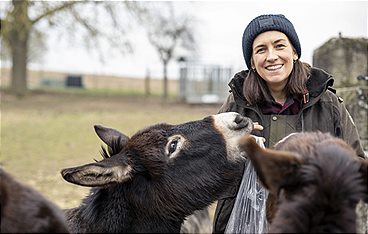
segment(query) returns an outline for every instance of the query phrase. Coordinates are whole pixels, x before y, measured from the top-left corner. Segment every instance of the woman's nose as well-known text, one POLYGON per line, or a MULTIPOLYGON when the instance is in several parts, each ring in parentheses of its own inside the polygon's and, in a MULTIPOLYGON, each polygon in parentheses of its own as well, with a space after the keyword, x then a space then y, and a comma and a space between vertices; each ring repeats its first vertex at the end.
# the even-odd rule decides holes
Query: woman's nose
POLYGON ((272 49, 268 49, 267 52, 267 61, 271 61, 271 62, 276 60, 278 57, 276 51, 272 49))

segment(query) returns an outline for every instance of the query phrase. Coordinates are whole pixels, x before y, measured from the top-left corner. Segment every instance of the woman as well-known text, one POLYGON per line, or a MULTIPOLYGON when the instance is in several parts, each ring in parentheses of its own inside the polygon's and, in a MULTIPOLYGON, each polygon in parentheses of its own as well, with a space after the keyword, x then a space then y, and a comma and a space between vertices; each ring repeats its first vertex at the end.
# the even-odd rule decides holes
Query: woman
MULTIPOLYGON (((334 91, 331 87, 333 83, 333 79, 331 75, 320 69, 312 67, 300 61, 301 47, 297 34, 291 22, 283 15, 260 15, 251 21, 244 31, 242 43, 244 59, 249 70, 245 70, 236 74, 229 84, 231 93, 218 112, 225 112, 234 111, 249 117, 263 127, 263 131, 255 131, 254 134, 265 138, 265 147, 271 147, 278 141, 290 133, 304 131, 316 131, 329 132, 333 135, 341 138, 353 146, 359 156, 364 158, 364 152, 361 146, 357 129, 350 115, 339 97, 335 95, 334 91)), ((234 204, 241 178, 235 178, 233 187, 218 201, 214 219, 213 233, 224 233, 234 204)))

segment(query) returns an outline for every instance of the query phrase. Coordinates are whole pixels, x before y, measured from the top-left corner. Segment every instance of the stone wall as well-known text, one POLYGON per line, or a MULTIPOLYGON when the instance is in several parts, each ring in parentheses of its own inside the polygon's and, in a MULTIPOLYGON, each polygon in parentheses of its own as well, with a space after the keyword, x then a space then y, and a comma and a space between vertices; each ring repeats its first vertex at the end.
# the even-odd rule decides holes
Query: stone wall
MULTIPOLYGON (((313 66, 321 68, 333 75, 335 79, 334 87, 337 88, 337 94, 343 98, 345 105, 351 114, 358 129, 363 147, 365 149, 367 158, 368 148, 368 109, 365 107, 368 105, 367 101, 368 93, 368 81, 358 81, 357 77, 360 75, 364 76, 368 76, 368 38, 345 38, 340 35, 336 38, 332 38, 320 47, 315 50, 313 56, 313 66), (358 91, 362 91, 365 96, 365 100, 360 101, 358 91)), ((368 204, 361 202, 357 207, 357 233, 368 233, 368 204)))
POLYGON ((368 38, 346 38, 341 36, 332 38, 314 51, 313 56, 313 66, 321 68, 332 74, 335 79, 334 87, 349 87, 358 85, 358 80, 355 78, 360 75, 367 76, 368 74, 368 38))
POLYGON ((357 127, 363 149, 368 153, 368 104, 367 100, 368 96, 368 85, 361 86, 357 86, 345 88, 337 88, 336 92, 339 96, 343 98, 345 105, 352 117, 357 127), (363 93, 360 96, 359 93, 363 93))
POLYGON ((343 98, 346 106, 353 118, 358 128, 362 143, 364 149, 368 152, 368 112, 367 108, 368 90, 368 81, 364 80, 359 81, 357 78, 359 76, 368 77, 368 38, 347 38, 340 36, 332 38, 314 51, 313 58, 313 66, 321 68, 333 75, 335 81, 334 86, 337 90, 337 94, 343 98), (359 96, 357 92, 362 92, 364 95, 359 96), (359 100, 363 97, 364 100, 359 100))

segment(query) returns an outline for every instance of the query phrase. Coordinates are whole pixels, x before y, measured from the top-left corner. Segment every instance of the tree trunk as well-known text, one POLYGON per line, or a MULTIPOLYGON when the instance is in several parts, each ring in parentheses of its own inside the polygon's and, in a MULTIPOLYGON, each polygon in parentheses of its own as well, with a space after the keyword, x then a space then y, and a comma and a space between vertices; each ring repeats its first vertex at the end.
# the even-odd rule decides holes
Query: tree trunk
POLYGON ((18 96, 24 96, 27 90, 27 59, 28 43, 28 39, 15 38, 13 42, 12 49, 12 59, 11 82, 11 88, 12 92, 18 96))
POLYGON ((19 1, 13 0, 13 7, 14 7, 12 12, 14 21, 12 23, 9 41, 10 46, 12 55, 11 88, 12 92, 18 96, 24 96, 27 90, 27 70, 28 42, 30 31, 32 24, 28 16, 28 1, 19 1))
POLYGON ((168 84, 167 69, 168 61, 163 61, 163 80, 164 84, 163 89, 163 97, 166 101, 167 100, 168 94, 168 84))
POLYGON ((145 96, 150 96, 151 92, 150 91, 150 73, 149 69, 146 70, 145 85, 145 96))

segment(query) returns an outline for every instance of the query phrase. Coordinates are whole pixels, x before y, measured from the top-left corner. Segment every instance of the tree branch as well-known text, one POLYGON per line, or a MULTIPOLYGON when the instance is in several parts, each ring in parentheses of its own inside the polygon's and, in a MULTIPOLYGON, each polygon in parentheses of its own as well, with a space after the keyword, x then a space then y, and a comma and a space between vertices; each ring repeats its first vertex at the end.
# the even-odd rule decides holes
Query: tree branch
POLYGON ((45 17, 50 16, 48 15, 53 15, 55 13, 59 11, 61 11, 67 8, 71 7, 76 4, 81 3, 80 1, 69 1, 59 6, 42 13, 38 16, 34 18, 36 19, 31 20, 32 25, 36 24, 39 21, 45 17))

